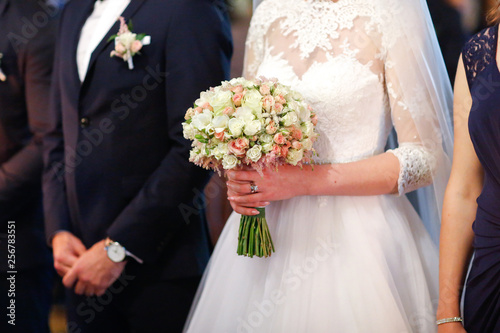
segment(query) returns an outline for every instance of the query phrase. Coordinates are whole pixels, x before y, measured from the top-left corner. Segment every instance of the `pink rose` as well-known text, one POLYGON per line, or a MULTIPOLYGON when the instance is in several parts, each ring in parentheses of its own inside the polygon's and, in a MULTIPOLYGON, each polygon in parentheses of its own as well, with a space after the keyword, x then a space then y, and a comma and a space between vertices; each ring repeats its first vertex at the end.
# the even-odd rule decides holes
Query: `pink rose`
POLYGON ((125 53, 126 52, 126 48, 125 47, 122 43, 118 42, 115 46, 115 49, 118 54, 120 54, 120 55, 125 53))
POLYGON ((197 107, 194 109, 196 113, 202 113, 203 112, 203 108, 201 107, 197 107))
POLYGON ((286 158, 288 154, 289 147, 284 146, 282 147, 281 148, 281 155, 286 158))
POLYGON ((230 90, 236 94, 238 94, 243 93, 243 89, 244 90, 242 86, 243 85, 237 85, 239 86, 232 87, 230 90))
POLYGON ((274 98, 272 96, 268 95, 269 96, 265 96, 263 100, 263 108, 268 112, 270 111, 272 107, 275 103, 274 98))
POLYGON ((225 135, 224 131, 218 133, 216 132, 214 136, 219 140, 222 141, 224 140, 224 135, 225 135))
POLYGON ((275 97, 275 101, 278 103, 284 104, 286 103, 286 99, 282 96, 284 95, 279 94, 281 95, 279 95, 275 97))
POLYGON ((285 144, 286 140, 282 133, 279 133, 275 134, 274 138, 274 142, 280 145, 285 144))
POLYGON ((318 118, 316 114, 313 114, 315 115, 311 118, 311 122, 312 122, 314 126, 316 126, 318 122, 318 118))
POLYGON ((271 135, 275 133, 277 129, 274 122, 275 121, 271 121, 269 125, 266 126, 266 133, 271 135))
POLYGON ((302 148, 302 144, 298 141, 293 141, 291 145, 291 147, 298 150, 302 148))
POLYGON ((300 140, 302 139, 302 134, 303 134, 301 130, 294 126, 291 127, 287 129, 290 131, 290 135, 291 135, 293 139, 300 140))
POLYGON ((229 151, 235 155, 238 156, 244 156, 246 153, 246 148, 248 148, 249 144, 249 140, 246 138, 238 138, 238 139, 230 141, 228 145, 229 151))
POLYGON ((132 53, 136 53, 140 51, 142 49, 143 45, 141 41, 137 40, 135 40, 132 44, 130 48, 132 53))
POLYGON ((227 107, 223 110, 223 114, 230 116, 235 112, 235 109, 231 107, 227 107))
POLYGON ((260 88, 259 90, 262 95, 269 95, 270 93, 270 87, 267 85, 263 84, 260 88))
POLYGON ((279 145, 275 145, 272 147, 272 151, 270 151, 276 155, 276 156, 280 156, 281 154, 281 147, 279 145))
POLYGON ((204 109, 209 109, 207 110, 213 111, 213 107, 207 102, 206 102, 200 106, 204 109))
POLYGON ((282 112, 283 108, 283 104, 279 103, 275 103, 274 108, 274 109, 278 114, 282 112))
POLYGON ((237 94, 233 95, 233 101, 236 107, 237 105, 237 107, 241 106, 243 97, 243 94, 241 93, 235 93, 237 94))

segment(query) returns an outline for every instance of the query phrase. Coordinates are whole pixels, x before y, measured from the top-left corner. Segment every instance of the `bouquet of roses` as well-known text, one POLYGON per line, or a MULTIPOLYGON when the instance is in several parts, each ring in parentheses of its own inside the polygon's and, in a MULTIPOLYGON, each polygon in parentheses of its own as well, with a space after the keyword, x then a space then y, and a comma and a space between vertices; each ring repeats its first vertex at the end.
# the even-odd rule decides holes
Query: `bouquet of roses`
MULTIPOLYGON (((217 171, 233 169, 242 166, 249 166, 261 174, 264 168, 277 169, 279 165, 288 164, 301 167, 303 163, 310 163, 314 151, 312 147, 317 135, 315 131, 317 117, 309 106, 304 101, 300 94, 274 80, 258 79, 252 81, 241 78, 236 78, 201 93, 193 108, 187 110, 183 127, 184 137, 193 141, 189 160, 199 166, 217 171)), ((238 255, 268 257, 275 250, 265 217, 265 209, 259 209, 259 216, 242 216, 240 226, 238 242, 238 255)))

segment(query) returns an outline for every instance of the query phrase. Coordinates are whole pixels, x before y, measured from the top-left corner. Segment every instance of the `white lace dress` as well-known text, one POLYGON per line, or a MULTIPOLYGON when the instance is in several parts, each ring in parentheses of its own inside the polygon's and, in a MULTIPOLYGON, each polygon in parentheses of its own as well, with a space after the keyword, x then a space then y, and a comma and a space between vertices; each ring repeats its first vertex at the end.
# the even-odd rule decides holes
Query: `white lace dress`
POLYGON ((378 13, 371 0, 308 1, 302 0, 266 0, 258 8, 253 17, 247 42, 246 75, 275 78, 301 92, 317 113, 319 138, 315 144, 319 163, 347 163, 383 153, 388 135, 394 124, 399 138, 399 148, 392 151, 400 161, 399 195, 361 196, 306 196, 273 203, 265 209, 276 250, 272 257, 264 259, 237 256, 236 251, 240 215, 232 213, 217 244, 186 328, 191 333, 279 332, 316 333, 371 333, 436 332, 434 312, 437 301, 437 249, 404 193, 429 184, 436 161, 432 151, 425 148, 411 120, 409 103, 398 94, 399 78, 391 74, 391 48, 397 35, 386 22, 388 18, 378 13))

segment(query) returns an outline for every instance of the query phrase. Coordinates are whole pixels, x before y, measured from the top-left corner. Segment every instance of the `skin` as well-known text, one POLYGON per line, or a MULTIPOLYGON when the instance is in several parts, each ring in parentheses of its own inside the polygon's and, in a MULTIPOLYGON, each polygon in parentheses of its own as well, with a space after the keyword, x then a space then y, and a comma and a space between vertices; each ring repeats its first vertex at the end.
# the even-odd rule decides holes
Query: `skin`
MULTIPOLYGON (((472 226, 477 210, 476 198, 480 195, 483 184, 484 172, 473 147, 468 130, 468 120, 472 103, 462 58, 460 58, 457 72, 455 88, 454 113, 455 134, 454 141, 454 156, 451 174, 444 198, 440 244, 440 294, 437 315, 438 319, 454 317, 460 317, 460 297, 472 251, 473 234, 472 226)), ((438 326, 438 333, 466 333, 461 323, 447 323, 438 326)))
POLYGON ((228 199, 236 212, 246 215, 255 215, 259 213, 253 208, 267 206, 270 202, 289 199, 297 196, 312 195, 348 195, 355 196, 397 193, 397 189, 400 165, 398 160, 392 153, 384 153, 364 160, 342 164, 315 165, 313 170, 311 166, 297 167, 287 165, 279 167, 279 171, 265 170, 263 178, 254 170, 231 170, 227 172, 228 199), (258 192, 252 194, 249 187, 252 182, 258 186, 258 192))
POLYGON ((103 295, 112 283, 116 281, 123 271, 126 265, 126 261, 115 263, 108 258, 107 253, 104 249, 106 240, 99 241, 90 248, 86 249, 81 240, 68 231, 63 231, 58 233, 53 237, 52 244, 54 256, 54 266, 59 275, 63 278, 63 283, 66 288, 74 288, 75 294, 90 296, 95 295, 99 296, 103 295))

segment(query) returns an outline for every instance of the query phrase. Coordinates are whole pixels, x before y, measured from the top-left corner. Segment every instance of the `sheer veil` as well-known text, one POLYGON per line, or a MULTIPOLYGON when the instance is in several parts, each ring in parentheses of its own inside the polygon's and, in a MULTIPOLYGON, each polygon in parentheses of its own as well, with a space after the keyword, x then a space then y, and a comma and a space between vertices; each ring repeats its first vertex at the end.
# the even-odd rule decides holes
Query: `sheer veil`
MULTIPOLYGON (((375 0, 381 10, 388 14, 386 19, 400 28, 397 34, 389 34, 384 37, 388 55, 386 67, 388 72, 398 78, 399 86, 397 90, 398 97, 392 101, 391 108, 397 103, 405 103, 404 107, 408 110, 408 118, 401 121, 413 122, 423 145, 432 152, 436 159, 434 168, 432 185, 416 190, 417 199, 414 204, 431 236, 434 242, 438 245, 439 237, 441 213, 444 195, 450 173, 453 149, 453 134, 451 117, 453 104, 453 97, 443 58, 440 49, 426 2, 422 0, 375 0)), ((393 119, 394 123, 398 123, 399 119, 393 119)))
MULTIPOLYGON (((411 193, 412 201, 436 245, 439 241, 440 221, 443 198, 451 167, 453 140, 451 116, 453 100, 451 87, 427 5, 425 0, 373 0, 374 18, 371 23, 375 25, 366 29, 380 30, 382 36, 380 41, 368 40, 380 45, 381 53, 385 58, 385 76, 391 78, 391 86, 387 87, 392 109, 399 109, 397 118, 393 116, 393 124, 405 127, 413 127, 410 131, 415 137, 402 141, 418 141, 434 158, 432 184, 411 193)), ((274 0, 253 0, 254 11, 262 2, 274 0)), ((354 0, 337 0, 352 3, 354 8, 358 1, 354 0)), ((334 1, 332 0, 303 0, 307 1, 334 1)), ((418 173, 418 165, 414 171, 418 173)), ((362 37, 359 43, 363 43, 362 37)))

